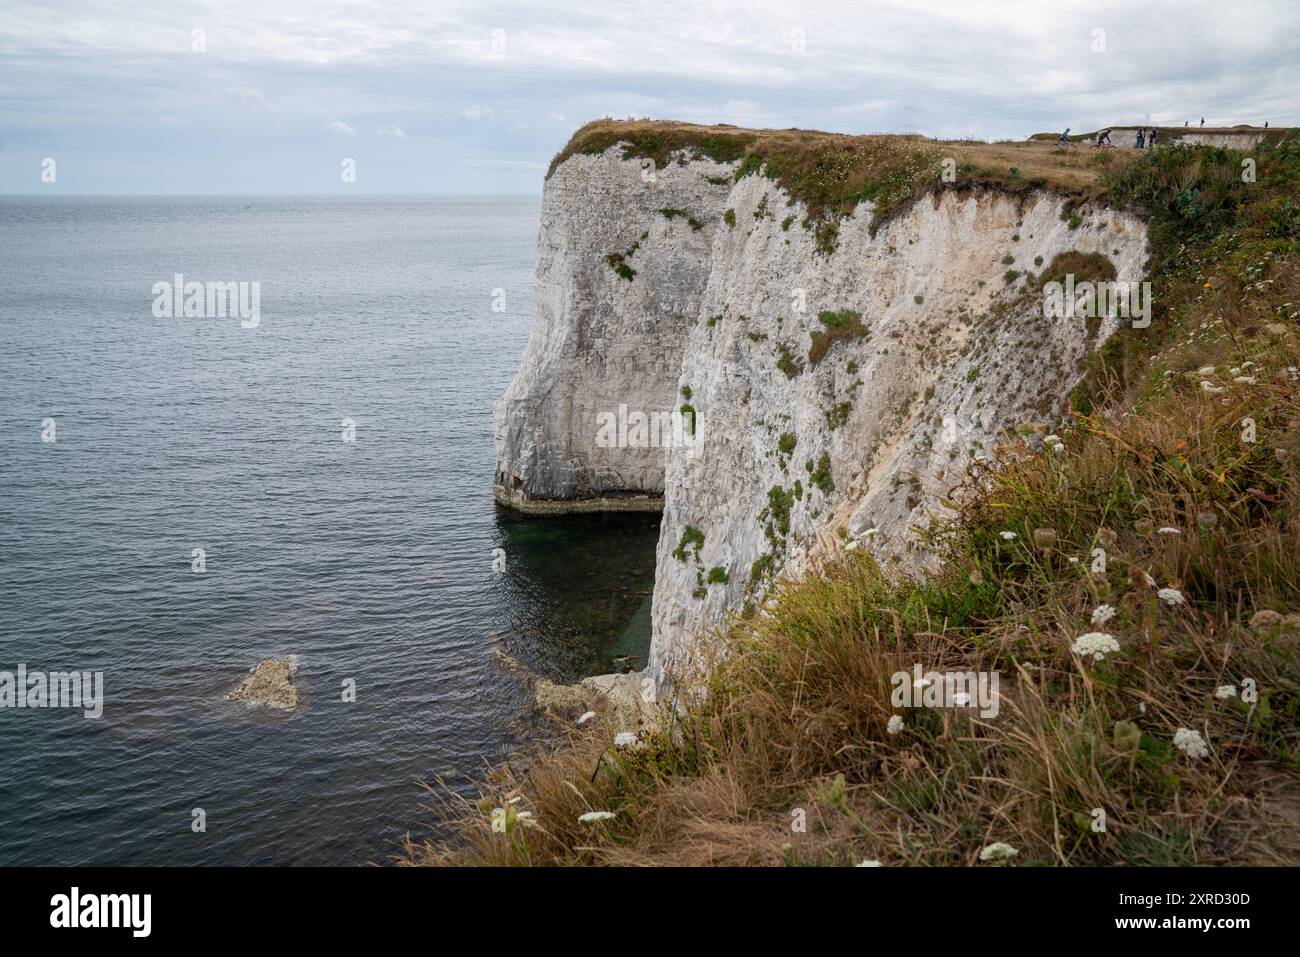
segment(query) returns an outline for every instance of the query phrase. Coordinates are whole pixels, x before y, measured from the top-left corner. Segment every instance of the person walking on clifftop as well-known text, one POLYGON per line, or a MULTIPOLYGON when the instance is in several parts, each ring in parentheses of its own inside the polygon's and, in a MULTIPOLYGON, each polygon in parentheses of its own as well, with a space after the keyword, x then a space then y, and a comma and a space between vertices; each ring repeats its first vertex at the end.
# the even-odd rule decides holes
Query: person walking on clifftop
POLYGON ((1139 127, 1136 136, 1135 148, 1140 150, 1144 148, 1145 143, 1144 136, 1144 130, 1139 127))

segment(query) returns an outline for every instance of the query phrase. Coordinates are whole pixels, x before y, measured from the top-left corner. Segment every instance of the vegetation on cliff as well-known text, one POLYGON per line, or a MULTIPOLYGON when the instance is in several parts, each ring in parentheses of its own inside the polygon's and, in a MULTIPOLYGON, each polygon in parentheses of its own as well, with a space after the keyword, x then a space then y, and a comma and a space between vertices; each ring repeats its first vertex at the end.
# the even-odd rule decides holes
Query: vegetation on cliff
MULTIPOLYGON (((574 154, 598 155, 617 145, 622 158, 651 161, 658 170, 683 159, 703 157, 737 166, 730 179, 717 177, 717 185, 726 185, 750 175, 762 175, 774 181, 807 211, 800 224, 815 233, 818 250, 829 254, 836 246, 839 221, 867 200, 873 204, 873 229, 935 188, 976 188, 988 185, 1016 193, 1048 187, 1081 202, 1097 196, 1103 172, 1124 166, 1140 155, 1137 151, 1087 152, 1036 141, 994 143, 932 140, 916 135, 851 135, 805 130, 751 130, 724 125, 706 126, 669 121, 596 119, 580 128, 551 162, 547 177, 574 154)), ((735 226, 735 210, 728 210, 727 225, 735 226)), ((796 219, 788 218, 780 224, 787 231, 796 219)))
POLYGON ((1290 140, 1243 154, 1201 146, 1147 152, 1098 178, 1096 189, 1115 205, 1145 209, 1152 225, 1153 322, 1148 329, 1121 328, 1092 359, 1058 436, 1012 435, 988 462, 975 463, 949 497, 956 517, 922 533, 943 562, 926 580, 895 582, 859 547, 799 580, 781 582, 758 613, 732 623, 705 688, 685 683, 659 729, 616 738, 599 716, 573 731, 567 744, 532 760, 525 775, 505 766, 484 783, 481 803, 446 800, 455 833, 445 842, 406 845, 404 863, 563 864, 988 864, 995 858, 1023 865, 1300 863, 1300 176, 1300 145, 1290 140), (903 708, 891 703, 892 677, 920 663, 925 670, 998 673, 1001 678, 996 716, 961 707, 903 708), (1256 182, 1243 178, 1243 160, 1254 160, 1256 182))

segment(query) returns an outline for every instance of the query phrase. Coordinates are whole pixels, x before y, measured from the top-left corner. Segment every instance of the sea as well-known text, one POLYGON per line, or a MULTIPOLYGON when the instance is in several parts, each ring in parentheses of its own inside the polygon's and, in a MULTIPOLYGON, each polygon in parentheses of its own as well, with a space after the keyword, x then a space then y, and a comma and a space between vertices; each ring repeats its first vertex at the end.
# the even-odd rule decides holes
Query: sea
POLYGON ((407 834, 417 841, 442 834, 437 788, 470 798, 489 769, 533 747, 542 729, 528 690, 529 674, 564 681, 645 664, 658 516, 523 517, 493 503, 492 405, 516 372, 533 322, 537 197, 9 197, 0 197, 0 672, 101 674, 102 709, 0 706, 0 865, 357 865, 393 863, 407 834), (264 658, 291 659, 301 700, 293 712, 277 712, 225 697, 264 658), (209 282, 246 307, 207 315, 209 282), (205 283, 188 312, 174 291, 205 283))

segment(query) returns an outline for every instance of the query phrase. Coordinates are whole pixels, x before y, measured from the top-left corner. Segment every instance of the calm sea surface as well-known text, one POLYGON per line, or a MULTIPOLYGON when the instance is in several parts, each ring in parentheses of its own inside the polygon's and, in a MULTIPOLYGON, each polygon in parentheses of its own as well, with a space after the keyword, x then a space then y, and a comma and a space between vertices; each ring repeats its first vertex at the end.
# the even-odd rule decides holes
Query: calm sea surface
POLYGON ((0 708, 0 864, 356 864, 389 860, 401 835, 432 822, 420 784, 442 774, 463 790, 470 775, 525 744, 535 719, 519 676, 499 664, 500 651, 557 680, 606 671, 646 655, 657 519, 640 516, 525 519, 494 506, 491 406, 517 368, 532 320, 537 200, 512 198, 7 198, 0 198, 0 669, 103 671, 104 716, 88 721, 79 711, 0 708), (188 281, 260 282, 260 323, 243 329, 238 319, 155 318, 153 287, 178 273, 188 281), (292 714, 270 713, 223 699, 259 658, 297 655, 301 704, 292 714), (194 550, 203 549, 206 572, 192 571, 194 550), (190 827, 198 808, 206 814, 206 833, 190 827), (347 680, 355 681, 356 702, 342 701, 347 680), (355 424, 355 441, 344 442, 344 419, 355 424))

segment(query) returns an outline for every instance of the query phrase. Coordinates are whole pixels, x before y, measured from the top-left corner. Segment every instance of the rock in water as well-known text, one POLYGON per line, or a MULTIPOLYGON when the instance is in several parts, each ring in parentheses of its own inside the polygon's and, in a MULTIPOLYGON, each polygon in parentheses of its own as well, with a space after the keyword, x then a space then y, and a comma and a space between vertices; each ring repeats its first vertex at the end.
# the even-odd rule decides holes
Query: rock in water
POLYGON ((294 669, 290 660, 262 659, 251 674, 239 686, 225 696, 228 701, 244 700, 254 704, 286 711, 294 710, 298 703, 298 692, 292 681, 294 669))

